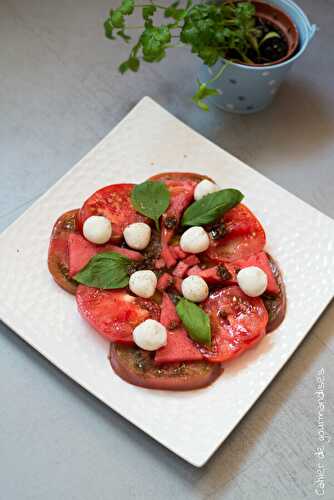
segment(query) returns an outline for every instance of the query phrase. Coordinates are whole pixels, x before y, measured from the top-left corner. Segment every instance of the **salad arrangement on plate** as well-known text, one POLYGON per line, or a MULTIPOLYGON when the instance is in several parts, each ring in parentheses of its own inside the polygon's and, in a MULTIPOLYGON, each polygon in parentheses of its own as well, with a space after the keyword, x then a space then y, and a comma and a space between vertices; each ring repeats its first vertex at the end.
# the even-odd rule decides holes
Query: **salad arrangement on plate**
POLYGON ((242 202, 243 194, 235 189, 222 189, 205 175, 172 172, 157 174, 141 184, 114 184, 98 190, 78 209, 66 212, 55 223, 51 236, 48 258, 49 269, 57 284, 75 296, 80 314, 96 331, 111 342, 109 358, 112 368, 123 379, 132 384, 152 389, 187 390, 209 386, 223 371, 223 365, 257 344, 266 334, 276 329, 285 317, 286 299, 283 280, 278 265, 264 250, 266 238, 264 229, 254 214, 242 202))

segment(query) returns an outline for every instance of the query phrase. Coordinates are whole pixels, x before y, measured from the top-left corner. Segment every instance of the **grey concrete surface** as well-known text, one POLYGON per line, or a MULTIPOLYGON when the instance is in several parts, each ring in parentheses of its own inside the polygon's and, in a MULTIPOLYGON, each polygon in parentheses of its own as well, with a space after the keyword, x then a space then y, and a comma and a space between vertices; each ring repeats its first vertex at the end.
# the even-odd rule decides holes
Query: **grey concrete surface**
MULTIPOLYGON (((171 54, 168 60, 158 65, 146 65, 138 75, 120 76, 116 68, 128 49, 123 45, 114 46, 103 37, 101 25, 114 0, 0 0, 0 145, 0 231, 13 221, 107 133, 141 97, 147 94, 195 129, 330 216, 334 217, 334 75, 333 40, 334 4, 332 0, 300 0, 300 4, 320 30, 304 57, 295 66, 272 107, 258 115, 239 117, 213 110, 207 115, 194 108, 189 99, 198 63, 184 50, 171 54)), ((332 304, 280 374, 230 437, 205 467, 197 470, 173 455, 95 399, 62 374, 2 324, 0 330, 0 500, 182 500, 259 499, 270 500, 315 498, 317 432, 316 375, 322 367, 325 372, 326 407, 325 418, 327 430, 333 434, 334 344, 333 334, 334 308, 332 304)), ((332 444, 326 447, 327 478, 324 499, 334 499, 334 457, 332 444)))

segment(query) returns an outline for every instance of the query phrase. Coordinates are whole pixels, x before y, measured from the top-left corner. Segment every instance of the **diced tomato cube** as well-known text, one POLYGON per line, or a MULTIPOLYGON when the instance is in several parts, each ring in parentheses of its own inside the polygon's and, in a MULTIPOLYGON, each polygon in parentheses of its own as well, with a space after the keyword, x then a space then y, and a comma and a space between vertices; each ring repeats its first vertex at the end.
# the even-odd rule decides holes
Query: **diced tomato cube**
POLYGON ((167 244, 162 247, 161 256, 164 260, 167 268, 169 268, 175 266, 177 261, 175 257, 173 255, 170 249, 171 247, 167 244))
POLYGON ((174 245, 176 246, 171 246, 170 249, 172 253, 177 260, 181 260, 187 257, 187 253, 184 252, 179 245, 174 245))
POLYGON ((207 283, 215 285, 223 284, 226 285, 231 285, 236 283, 236 275, 234 266, 230 264, 224 264, 205 269, 202 269, 197 265, 189 269, 187 275, 197 275, 203 278, 207 283))
POLYGON ((273 294, 279 294, 280 290, 271 268, 266 252, 260 252, 245 259, 240 259, 233 262, 233 265, 237 268, 241 268, 241 269, 252 266, 256 266, 262 269, 267 275, 268 283, 266 291, 273 294))
POLYGON ((183 282, 182 278, 176 276, 174 279, 174 286, 178 293, 182 294, 182 280, 183 282))
POLYGON ((176 328, 180 324, 180 320, 178 314, 177 316, 176 308, 174 304, 168 294, 164 291, 161 306, 160 323, 164 325, 167 329, 171 330, 176 328))
POLYGON ((155 261, 154 266, 157 269, 162 269, 166 266, 165 262, 163 258, 160 258, 155 261))
POLYGON ((184 261, 179 261, 177 265, 173 271, 173 275, 177 277, 182 278, 186 275, 186 273, 189 267, 184 261))
POLYGON ((158 280, 157 284, 157 288, 159 291, 163 291, 173 284, 174 282, 174 278, 168 273, 163 273, 158 280))
POLYGON ((177 330, 169 331, 168 334, 167 345, 157 350, 156 352, 154 361, 156 364, 189 362, 202 360, 203 356, 192 340, 188 336, 186 331, 182 328, 178 328, 177 330))
POLYGON ((190 255, 184 259, 183 262, 189 266, 193 266, 199 264, 200 262, 199 258, 195 255, 190 255))

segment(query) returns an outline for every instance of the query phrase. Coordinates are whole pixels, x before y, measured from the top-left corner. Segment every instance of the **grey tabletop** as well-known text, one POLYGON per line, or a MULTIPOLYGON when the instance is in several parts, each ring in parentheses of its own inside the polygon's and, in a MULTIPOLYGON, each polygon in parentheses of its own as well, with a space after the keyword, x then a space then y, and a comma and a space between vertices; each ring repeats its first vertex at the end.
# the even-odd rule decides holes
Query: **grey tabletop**
MULTIPOLYGON (((300 4, 320 29, 306 54, 294 67, 271 108, 259 114, 242 117, 226 114, 214 109, 208 114, 198 111, 189 100, 198 63, 184 49, 159 65, 146 65, 138 75, 120 76, 116 68, 128 49, 123 45, 112 46, 102 35, 102 21, 116 0, 24 0, 2 0, 0 4, 0 109, 1 171, 0 194, 0 231, 13 221, 119 122, 141 97, 147 94, 195 129, 330 216, 334 218, 334 105, 333 40, 334 4, 332 0, 300 0, 300 4)), ((0 498, 7 500, 75 500, 226 499, 292 499, 317 498, 315 488, 318 440, 317 373, 324 369, 326 399, 325 426, 333 434, 334 344, 333 336, 334 306, 330 305, 291 360, 232 434, 205 467, 197 469, 184 462, 145 435, 71 381, 0 323, 0 498)), ((327 445, 324 463, 328 467, 324 499, 334 499, 333 467, 334 463, 333 446, 327 445)))

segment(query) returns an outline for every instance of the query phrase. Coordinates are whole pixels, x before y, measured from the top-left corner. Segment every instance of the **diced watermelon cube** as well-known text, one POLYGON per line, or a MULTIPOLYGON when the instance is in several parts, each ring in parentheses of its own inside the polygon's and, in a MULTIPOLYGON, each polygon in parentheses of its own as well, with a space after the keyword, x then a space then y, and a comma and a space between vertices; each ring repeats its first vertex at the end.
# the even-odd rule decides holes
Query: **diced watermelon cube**
POLYGON ((189 267, 192 266, 199 264, 200 262, 199 258, 195 255, 190 255, 184 259, 183 262, 189 266, 189 267))
POLYGON ((182 294, 182 283, 183 279, 179 277, 176 276, 174 279, 174 286, 178 293, 182 294))
POLYGON ((173 271, 173 275, 177 277, 182 278, 186 275, 186 273, 189 267, 184 261, 179 261, 177 265, 173 271))
POLYGON ((154 361, 156 364, 189 362, 202 360, 203 356, 192 340, 188 336, 186 331, 182 328, 178 328, 177 330, 169 331, 168 334, 167 345, 157 350, 155 356, 154 361))
POLYGON ((160 323, 164 325, 167 329, 171 330, 176 328, 180 323, 180 319, 176 312, 176 308, 174 304, 168 294, 164 291, 161 306, 160 323))
POLYGON ((70 233, 68 241, 69 263, 69 275, 72 277, 80 271, 84 267, 85 267, 93 256, 99 253, 106 252, 115 252, 129 258, 129 259, 139 261, 144 257, 138 252, 108 244, 102 245, 96 245, 88 241, 80 233, 70 233))
POLYGON ((236 283, 236 275, 234 266, 230 264, 226 264, 215 266, 210 268, 202 269, 197 265, 189 269, 187 275, 197 275, 203 278, 208 284, 217 285, 221 284, 224 285, 232 285, 236 283))

